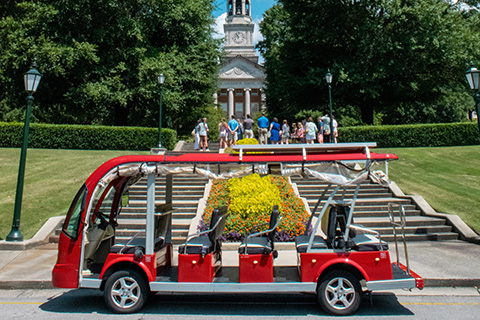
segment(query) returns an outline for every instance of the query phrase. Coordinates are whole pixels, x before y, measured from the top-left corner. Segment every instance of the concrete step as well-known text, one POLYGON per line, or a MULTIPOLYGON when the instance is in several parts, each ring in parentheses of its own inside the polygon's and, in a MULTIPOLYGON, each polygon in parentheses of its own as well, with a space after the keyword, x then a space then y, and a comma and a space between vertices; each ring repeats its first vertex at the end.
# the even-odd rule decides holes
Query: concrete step
MULTIPOLYGON (((393 197, 393 193, 383 192, 368 192, 364 191, 366 192, 359 192, 357 196, 357 199, 364 198, 384 198, 393 197)), ((313 200, 317 201, 319 196, 319 192, 311 191, 309 192, 303 192, 302 191, 301 196, 309 200, 313 200)), ((334 199, 341 199, 345 198, 348 199, 352 199, 355 193, 351 193, 347 192, 346 194, 338 193, 334 196, 334 199)), ((327 200, 328 195, 322 198, 327 200)))
MULTIPOLYGON (((194 200, 175 200, 173 203, 174 208, 192 207, 196 207, 197 206, 200 199, 201 198, 194 200)), ((131 208, 135 207, 139 207, 146 208, 146 200, 134 200, 130 201, 129 206, 131 208)), ((160 203, 164 199, 158 199, 160 203)))

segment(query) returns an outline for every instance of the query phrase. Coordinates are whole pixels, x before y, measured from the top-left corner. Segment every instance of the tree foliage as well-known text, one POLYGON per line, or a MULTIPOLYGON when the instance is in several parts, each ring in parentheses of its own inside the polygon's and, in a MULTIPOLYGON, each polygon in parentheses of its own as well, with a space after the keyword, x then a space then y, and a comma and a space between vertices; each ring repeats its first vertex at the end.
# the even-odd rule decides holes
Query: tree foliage
MULTIPOLYGON (((442 0, 363 0, 349 1, 327 0, 281 0, 266 13, 260 27, 265 39, 258 46, 264 56, 267 76, 267 103, 270 113, 288 116, 302 110, 320 110, 328 113, 328 92, 325 76, 329 68, 334 76, 333 89, 334 111, 341 106, 352 106, 359 109, 364 123, 373 124, 374 113, 383 113, 383 123, 445 122, 457 121, 463 119, 467 109, 473 107, 473 101, 469 96, 465 85, 464 72, 469 61, 479 57, 476 46, 480 38, 478 27, 478 14, 442 0)), ((341 114, 336 114, 341 123, 341 114)))
POLYGON ((41 122, 63 123, 157 126, 160 88, 156 79, 162 72, 166 78, 163 90, 163 124, 171 128, 182 129, 182 124, 192 124, 213 102, 212 96, 215 91, 218 67, 219 43, 212 38, 213 0, 65 0, 19 1, 7 0, 0 3, 0 120, 18 120, 23 110, 22 75, 29 67, 35 56, 38 60, 38 68, 44 75, 36 99, 35 117, 41 122))

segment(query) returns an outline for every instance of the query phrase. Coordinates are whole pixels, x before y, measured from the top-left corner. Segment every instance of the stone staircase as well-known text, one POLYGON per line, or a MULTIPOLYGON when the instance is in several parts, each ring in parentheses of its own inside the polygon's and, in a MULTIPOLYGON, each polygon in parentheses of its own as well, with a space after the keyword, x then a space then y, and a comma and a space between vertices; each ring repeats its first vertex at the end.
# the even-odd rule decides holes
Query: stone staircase
MULTIPOLYGON (((172 243, 175 244, 183 243, 187 236, 191 221, 195 217, 199 200, 203 197, 206 183, 208 183, 208 179, 186 175, 185 176, 177 175, 173 177, 173 207, 178 210, 172 213, 172 243)), ((124 243, 127 241, 139 231, 141 231, 144 237, 146 210, 146 178, 144 178, 135 185, 130 187, 129 193, 128 206, 124 207, 118 218, 118 225, 116 229, 116 243, 124 243)), ((160 177, 156 179, 155 188, 155 200, 163 204, 165 197, 165 177, 160 177)))
MULTIPOLYGON (((193 142, 189 142, 187 143, 186 143, 182 146, 181 153, 194 153, 194 144, 193 142)), ((219 151, 219 146, 220 146, 219 142, 214 142, 208 141, 209 150, 211 150, 208 152, 214 153, 218 153, 219 151)))
MULTIPOLYGON (((377 184, 370 182, 361 185, 354 210, 354 223, 359 224, 377 231, 381 234, 383 240, 389 241, 393 241, 393 228, 390 223, 388 212, 388 203, 402 204, 404 206, 406 215, 406 227, 405 229, 407 241, 444 240, 458 239, 458 234, 452 231, 452 227, 447 225, 445 219, 424 216, 411 199, 394 197, 390 190, 377 184)), ((319 197, 328 185, 314 179, 308 180, 292 177, 292 183, 296 183, 300 196, 306 198, 312 211, 319 197)), ((354 187, 347 187, 345 197, 351 199, 354 193, 354 187)), ((340 189, 334 199, 338 199, 342 198, 342 189, 340 189)), ((324 198, 326 200, 329 194, 334 188, 330 187, 324 198)))

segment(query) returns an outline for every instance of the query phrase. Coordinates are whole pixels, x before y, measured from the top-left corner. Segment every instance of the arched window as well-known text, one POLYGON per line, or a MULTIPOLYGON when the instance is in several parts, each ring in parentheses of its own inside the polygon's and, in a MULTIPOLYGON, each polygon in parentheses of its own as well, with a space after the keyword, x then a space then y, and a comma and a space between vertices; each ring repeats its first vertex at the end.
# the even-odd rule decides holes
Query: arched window
POLYGON ((249 0, 246 0, 246 10, 245 15, 250 15, 250 7, 249 0))
POLYGON ((228 5, 228 15, 233 15, 233 0, 229 0, 228 5))
POLYGON ((242 2, 241 0, 237 0, 236 3, 236 15, 242 15, 242 2))

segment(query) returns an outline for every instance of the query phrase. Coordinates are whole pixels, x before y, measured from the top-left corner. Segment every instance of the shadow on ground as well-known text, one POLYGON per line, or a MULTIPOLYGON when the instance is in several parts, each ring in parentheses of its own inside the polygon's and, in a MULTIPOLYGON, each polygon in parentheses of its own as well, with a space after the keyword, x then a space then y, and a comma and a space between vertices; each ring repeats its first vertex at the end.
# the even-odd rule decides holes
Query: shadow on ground
MULTIPOLYGON (((185 315, 231 316, 235 315, 252 316, 304 316, 311 315, 327 317, 318 304, 315 295, 307 294, 194 294, 157 294, 151 297, 141 312, 142 314, 185 315)), ((80 289, 70 291, 50 299, 39 307, 44 311, 58 313, 68 313, 89 314, 93 313, 106 314, 111 313, 104 303, 102 291, 88 289, 80 289)), ((358 316, 367 316, 371 315, 382 316, 397 316, 414 315, 411 311, 400 304, 394 294, 384 294, 378 295, 374 294, 372 298, 372 305, 368 296, 364 296, 360 307, 356 314, 358 316)))

